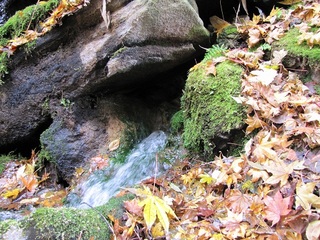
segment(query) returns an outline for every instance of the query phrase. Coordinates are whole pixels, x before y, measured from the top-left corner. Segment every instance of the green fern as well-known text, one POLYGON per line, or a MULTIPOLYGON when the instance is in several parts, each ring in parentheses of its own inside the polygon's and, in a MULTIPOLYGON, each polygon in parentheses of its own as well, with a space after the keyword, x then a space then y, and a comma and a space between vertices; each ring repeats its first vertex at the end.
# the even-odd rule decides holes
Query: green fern
POLYGON ((223 44, 221 45, 212 45, 212 47, 207 49, 206 48, 206 52, 204 58, 205 61, 214 58, 221 56, 228 50, 223 44))

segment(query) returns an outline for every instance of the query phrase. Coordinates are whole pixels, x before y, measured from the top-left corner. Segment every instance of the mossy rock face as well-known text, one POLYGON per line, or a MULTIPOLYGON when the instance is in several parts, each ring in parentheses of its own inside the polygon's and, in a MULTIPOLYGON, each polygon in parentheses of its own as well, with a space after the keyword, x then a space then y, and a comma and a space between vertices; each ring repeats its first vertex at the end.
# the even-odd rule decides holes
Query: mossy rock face
POLYGON ((210 155, 223 148, 233 130, 239 129, 244 125, 243 120, 245 115, 243 107, 237 103, 232 97, 240 95, 241 83, 241 77, 243 70, 240 66, 231 62, 227 61, 221 63, 216 66, 216 76, 206 74, 207 61, 202 61, 189 75, 186 84, 185 90, 182 99, 182 109, 184 113, 184 130, 183 137, 185 147, 196 152, 203 152, 210 155))

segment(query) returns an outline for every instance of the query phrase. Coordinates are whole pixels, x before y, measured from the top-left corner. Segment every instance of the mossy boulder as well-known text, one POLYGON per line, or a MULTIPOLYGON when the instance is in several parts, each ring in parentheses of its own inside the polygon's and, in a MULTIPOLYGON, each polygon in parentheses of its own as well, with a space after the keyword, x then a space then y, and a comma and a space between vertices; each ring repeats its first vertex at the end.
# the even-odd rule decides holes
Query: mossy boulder
POLYGON ((108 220, 108 214, 120 219, 123 214, 123 202, 133 198, 133 195, 123 195, 125 196, 112 198, 108 203, 96 208, 84 209, 66 208, 68 207, 58 208, 40 208, 38 209, 28 217, 25 218, 20 221, 14 220, 0 221, 0 239, 21 239, 28 239, 32 240, 41 239, 88 239, 105 240, 110 239, 110 232, 108 220))
MULTIPOLYGON (((315 45, 311 48, 305 41, 300 44, 298 44, 300 34, 298 28, 293 28, 286 32, 284 36, 280 38, 280 40, 273 43, 273 50, 278 50, 283 49, 288 52, 287 56, 284 58, 283 63, 286 68, 291 69, 298 69, 303 70, 299 72, 302 78, 306 82, 313 81, 319 85, 320 83, 319 79, 320 73, 320 45, 315 45)), ((314 32, 315 31, 320 28, 314 28, 314 32)))
POLYGON ((245 115, 243 107, 237 103, 232 97, 240 95, 241 85, 241 76, 243 72, 242 67, 229 61, 225 61, 216 65, 216 76, 206 73, 207 64, 209 60, 204 60, 194 68, 189 74, 182 99, 182 108, 184 115, 184 130, 183 137, 185 147, 195 152, 203 152, 210 155, 218 151, 228 148, 227 141, 234 142, 228 138, 234 134, 234 129, 241 129, 244 124, 243 120, 245 115))

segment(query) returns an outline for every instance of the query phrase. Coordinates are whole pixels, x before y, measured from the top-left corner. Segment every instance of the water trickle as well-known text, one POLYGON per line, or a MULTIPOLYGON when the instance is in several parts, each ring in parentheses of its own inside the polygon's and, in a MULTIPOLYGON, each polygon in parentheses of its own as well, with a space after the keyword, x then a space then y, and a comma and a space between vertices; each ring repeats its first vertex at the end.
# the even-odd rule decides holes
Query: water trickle
POLYGON ((165 147, 167 138, 164 132, 159 131, 154 132, 135 147, 127 157, 125 163, 122 165, 113 164, 103 171, 96 171, 84 182, 79 184, 73 192, 69 194, 68 198, 69 206, 81 208, 87 208, 88 204, 93 207, 99 206, 105 204, 113 196, 118 192, 121 187, 133 186, 142 180, 155 174, 155 172, 160 173, 163 166, 156 166, 156 156, 157 152, 165 147))

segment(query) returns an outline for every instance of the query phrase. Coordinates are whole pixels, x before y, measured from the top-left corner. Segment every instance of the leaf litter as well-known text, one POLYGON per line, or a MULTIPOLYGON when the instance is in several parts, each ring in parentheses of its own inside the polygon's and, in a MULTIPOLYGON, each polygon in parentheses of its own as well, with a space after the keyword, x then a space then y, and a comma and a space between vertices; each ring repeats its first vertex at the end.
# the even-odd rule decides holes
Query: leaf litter
MULTIPOLYGON (((247 107, 246 133, 252 137, 246 144, 240 157, 217 155, 212 163, 186 159, 155 181, 146 181, 137 188, 125 190, 135 194, 136 198, 125 203, 126 212, 123 217, 122 226, 118 220, 115 232, 117 239, 271 239, 320 239, 320 198, 319 194, 320 180, 320 169, 318 165, 320 158, 320 96, 316 94, 304 84, 296 73, 286 70, 282 63, 283 59, 288 53, 284 50, 274 51, 270 61, 263 61, 263 52, 259 46, 255 51, 244 49, 234 49, 227 52, 217 60, 212 58, 205 67, 206 74, 216 75, 215 66, 223 61, 232 61, 242 65, 246 70, 243 75, 241 96, 234 96, 235 101, 247 107), (162 199, 161 204, 155 204, 162 199)), ((248 46, 252 48, 264 43, 270 44, 280 38, 289 28, 293 18, 301 19, 300 35, 298 44, 306 43, 311 49, 319 44, 317 31, 310 32, 310 27, 319 26, 319 3, 311 1, 304 1, 304 5, 298 5, 295 10, 273 9, 268 17, 255 16, 250 20, 237 25, 238 31, 246 37, 248 46)), ((298 1, 283 1, 290 6, 298 1)), ((218 26, 222 28, 228 25, 224 22, 218 26)), ((216 30, 221 34, 221 29, 216 30)))
MULTIPOLYGON (((221 59, 213 59, 207 64, 206 73, 216 75, 215 66, 223 61, 232 61, 242 65, 246 69, 242 81, 242 91, 240 96, 233 96, 236 102, 247 107, 246 133, 253 136, 246 144, 240 157, 218 155, 213 162, 206 162, 183 160, 164 175, 155 180, 147 181, 139 188, 125 190, 137 195, 135 199, 125 202, 124 206, 127 211, 121 220, 109 215, 113 222, 114 232, 117 239, 240 239, 319 239, 320 235, 320 198, 319 193, 320 169, 318 165, 320 158, 320 97, 303 84, 298 75, 285 69, 281 63, 286 54, 284 50, 276 51, 270 61, 263 61, 263 51, 260 47, 253 51, 241 48, 228 51, 221 59)), ((257 47, 262 43, 270 44, 283 36, 289 29, 294 19, 299 19, 299 44, 305 43, 311 48, 320 45, 319 36, 319 12, 320 6, 318 2, 305 0, 303 5, 298 5, 295 10, 273 9, 268 17, 254 16, 251 20, 245 19, 236 25, 238 30, 245 38, 249 48, 257 47)), ((36 194, 50 175, 45 173, 39 177, 35 168, 36 155, 34 153, 31 158, 24 163, 11 162, 1 179, 0 207, 4 209, 18 209, 26 205, 59 206, 67 192, 61 189, 40 194, 36 194)), ((9 45, 0 48, 0 52, 10 49, 10 55, 21 45, 33 40, 51 30, 63 16, 71 14, 85 5, 85 1, 71 2, 64 0, 41 25, 42 31, 27 30, 24 35, 10 41, 9 45)), ((98 156, 92 160, 92 171, 107 166, 108 162, 105 157, 98 156)), ((81 176, 85 170, 78 168, 75 174, 76 178, 81 176)), ((229 24, 224 22, 218 26, 217 33, 229 24)), ((284 4, 291 5, 300 1, 283 1, 284 4)))

